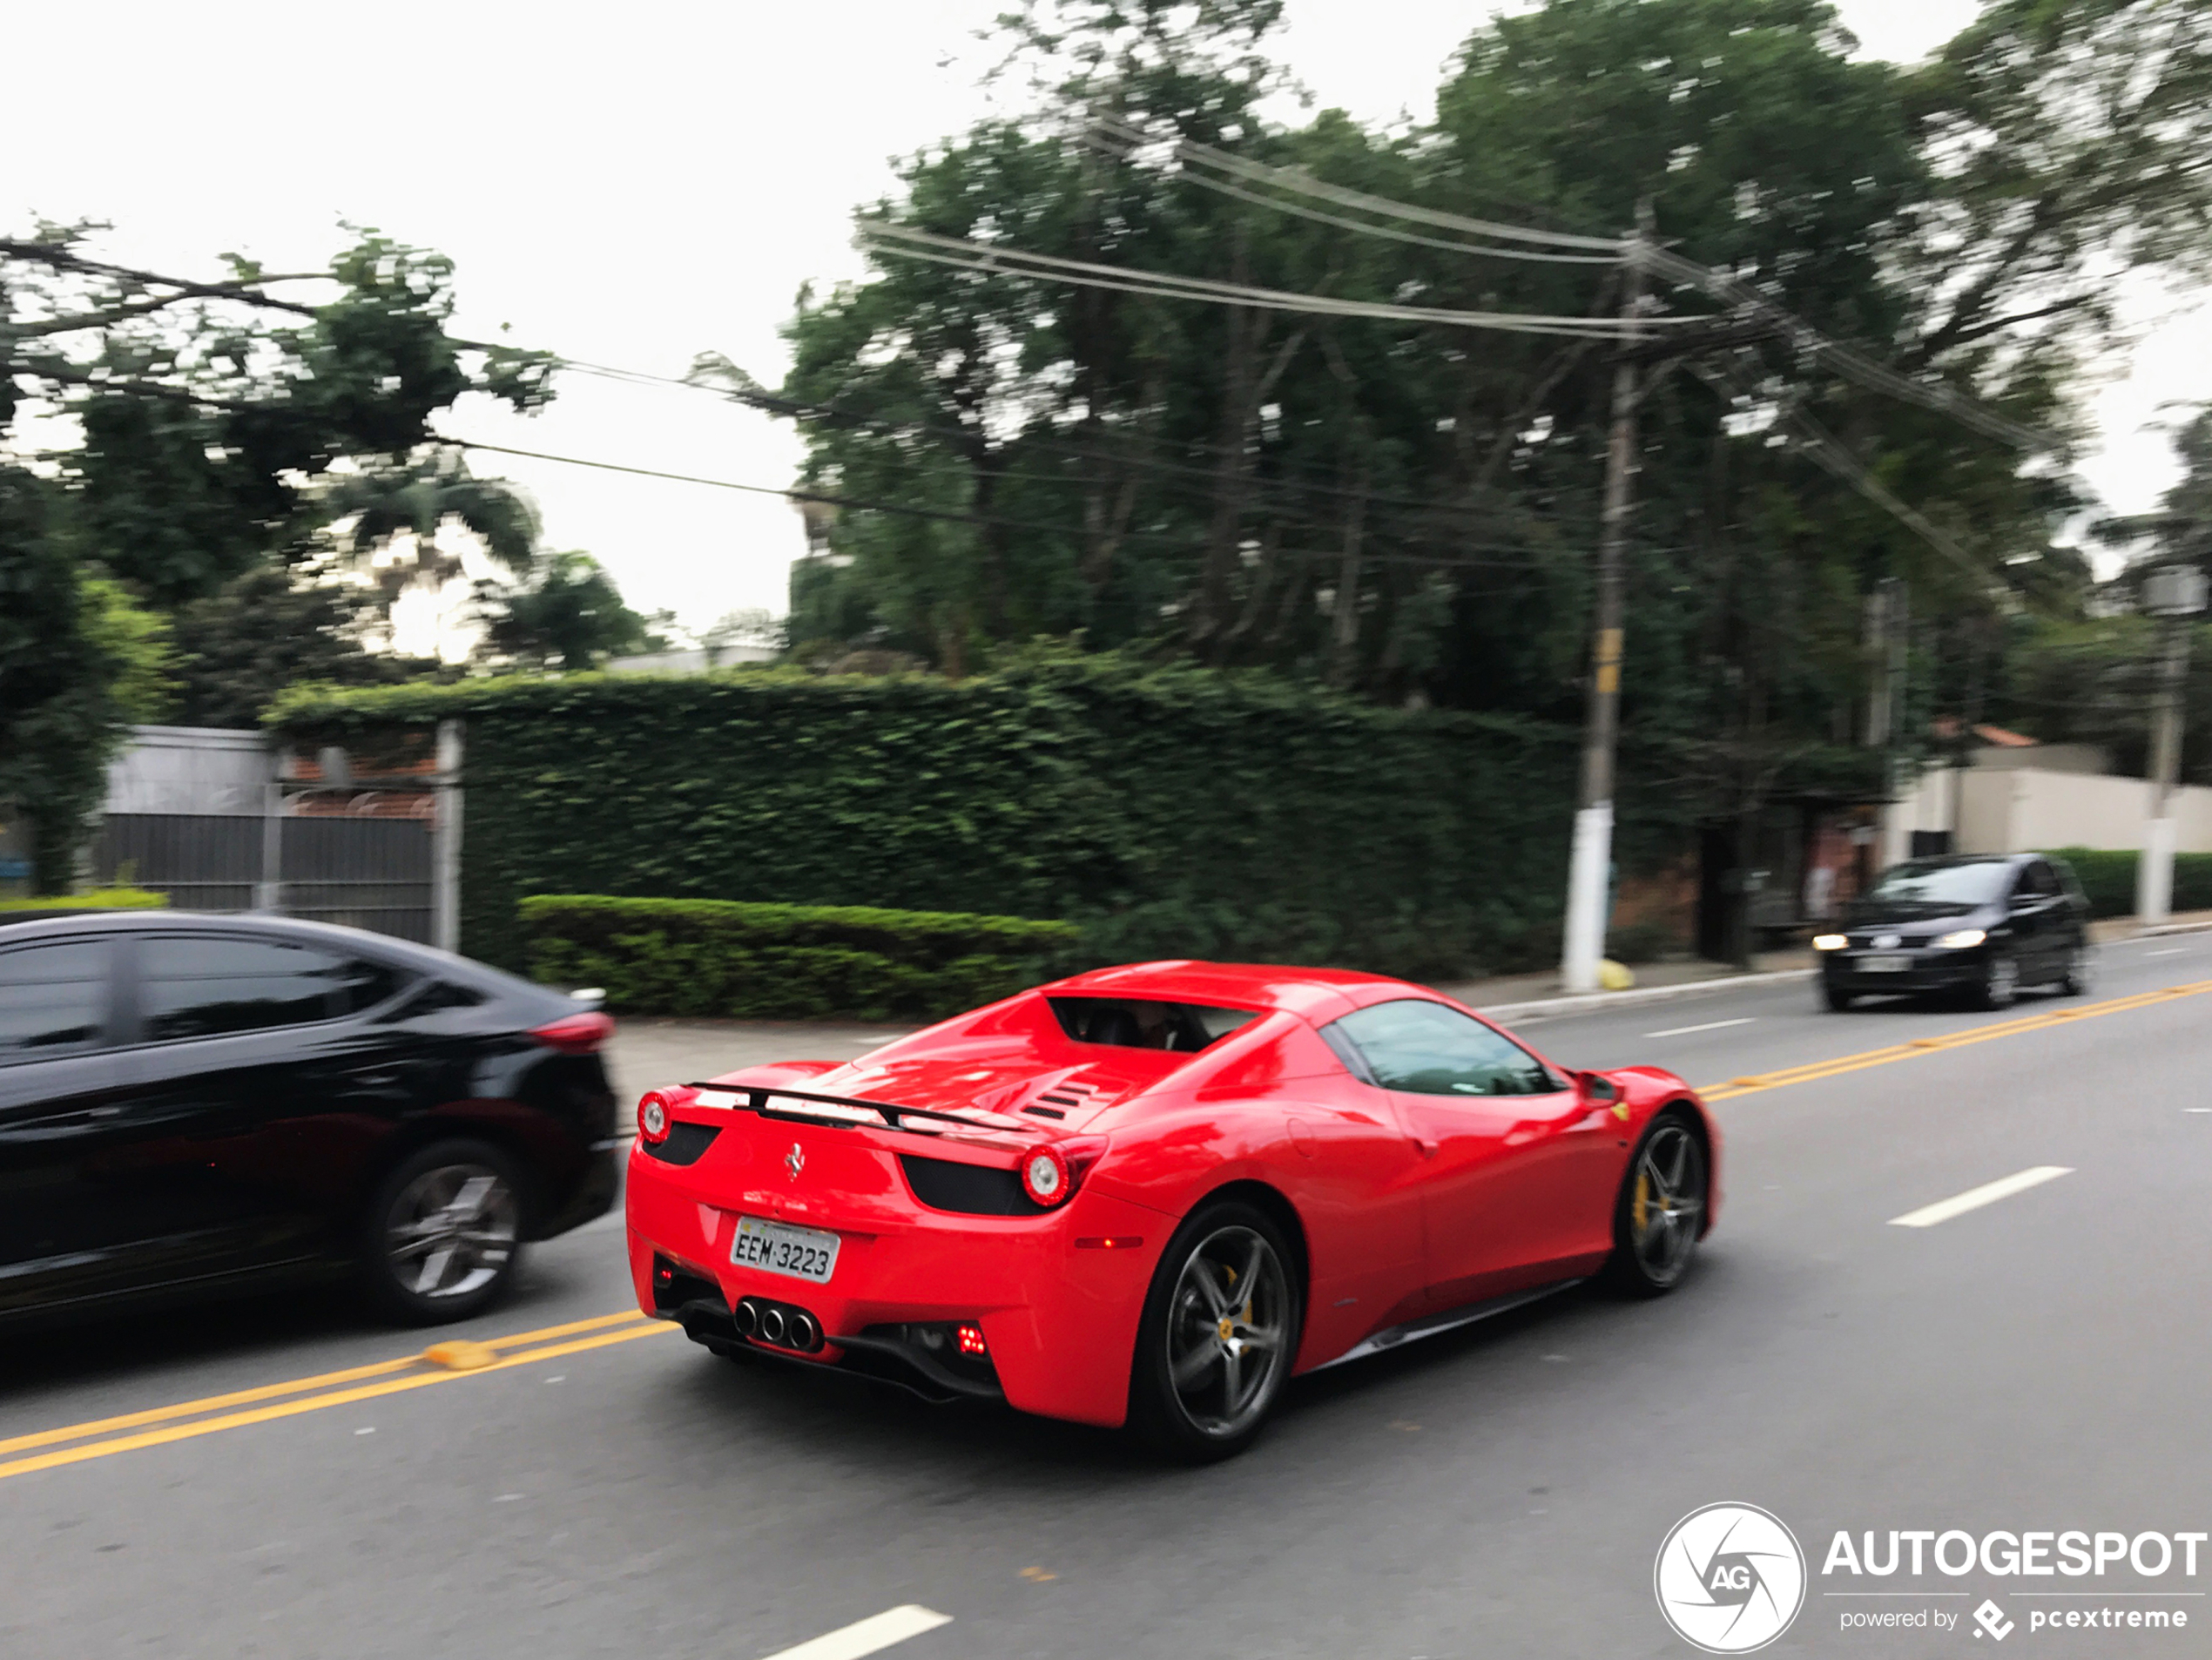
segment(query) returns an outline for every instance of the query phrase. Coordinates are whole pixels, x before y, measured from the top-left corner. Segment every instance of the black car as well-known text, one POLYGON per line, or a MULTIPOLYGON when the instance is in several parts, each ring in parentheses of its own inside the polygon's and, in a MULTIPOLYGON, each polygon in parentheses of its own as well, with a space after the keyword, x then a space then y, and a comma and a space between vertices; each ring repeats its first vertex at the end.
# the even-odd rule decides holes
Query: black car
POLYGON ((1846 1009, 1858 995, 1882 993, 1957 993, 1986 1008, 2007 1007, 2023 988, 2047 987, 2072 995, 2087 990, 2093 964, 2088 928, 2090 907, 2070 868, 2060 860, 2045 854, 2020 854, 1922 858, 1893 867, 1846 910, 1842 930, 1815 935, 1823 996, 1830 1009, 1846 1009))
POLYGON ((275 919, 145 912, 53 917, 0 926, 0 1319, 287 1276, 303 1279, 352 1274, 388 1315, 418 1324, 462 1318, 486 1307, 512 1282, 523 1242, 553 1236, 609 1211, 619 1180, 614 1097, 599 1051, 612 1024, 596 1007, 448 954, 348 928, 275 919))

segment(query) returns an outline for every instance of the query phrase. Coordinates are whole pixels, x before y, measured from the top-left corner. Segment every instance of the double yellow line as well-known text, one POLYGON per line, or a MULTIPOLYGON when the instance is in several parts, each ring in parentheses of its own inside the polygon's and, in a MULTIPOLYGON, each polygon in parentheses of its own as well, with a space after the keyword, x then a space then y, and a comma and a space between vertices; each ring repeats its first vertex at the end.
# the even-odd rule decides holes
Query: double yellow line
POLYGON ((2014 1020, 1975 1027, 1939 1036, 1916 1038, 1904 1043, 1763 1074, 1743 1076, 1699 1090, 1699 1096, 1709 1101, 1727 1099, 1913 1059, 1976 1043, 2070 1024, 2083 1020, 2148 1007, 2212 991, 2212 980, 2174 985, 2148 992, 2095 1003, 2061 1008, 2014 1020))
POLYGON ((465 1371, 450 1369, 419 1354, 0 1440, 0 1479, 168 1443, 489 1373, 514 1368, 681 1329, 667 1322, 651 1319, 633 1310, 494 1339, 482 1345, 497 1357, 465 1371))

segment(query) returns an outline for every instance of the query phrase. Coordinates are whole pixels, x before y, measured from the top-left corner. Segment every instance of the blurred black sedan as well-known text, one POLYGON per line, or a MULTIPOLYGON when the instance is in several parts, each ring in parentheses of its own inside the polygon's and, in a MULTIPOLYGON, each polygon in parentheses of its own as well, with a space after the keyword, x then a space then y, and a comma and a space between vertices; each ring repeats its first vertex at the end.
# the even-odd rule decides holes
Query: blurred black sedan
POLYGON ((0 925, 0 1319, 290 1277, 303 1282, 352 1275, 385 1314, 410 1324, 462 1319, 490 1305, 511 1285, 523 1242, 554 1236, 608 1211, 618 1185, 615 1103, 599 1050, 612 1025, 596 1008, 462 958, 355 929, 275 919, 145 912, 52 917, 0 925))
POLYGON ((2022 989, 2045 988, 2074 995, 2088 989, 2094 964, 2088 927, 2091 908, 2071 869, 2060 859, 2037 853, 1926 858, 1894 866, 1845 911, 1843 929, 1814 936, 1823 999, 1831 1009, 1845 1010, 1862 994, 1952 993, 1990 1009, 2009 1006, 2022 989))

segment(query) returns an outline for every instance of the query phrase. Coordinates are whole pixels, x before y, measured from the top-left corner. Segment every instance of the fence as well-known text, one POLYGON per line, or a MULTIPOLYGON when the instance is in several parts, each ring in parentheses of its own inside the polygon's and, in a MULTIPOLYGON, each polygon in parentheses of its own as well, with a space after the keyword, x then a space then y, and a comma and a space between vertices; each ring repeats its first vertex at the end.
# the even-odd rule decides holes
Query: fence
MULTIPOLYGON (((432 832, 421 820, 289 817, 282 819, 278 888, 272 908, 298 917, 359 928, 425 943, 434 940, 432 832)), ((265 819, 233 814, 111 813, 92 846, 93 873, 101 883, 121 881, 165 893, 177 908, 211 913, 254 910, 263 874, 265 819)))

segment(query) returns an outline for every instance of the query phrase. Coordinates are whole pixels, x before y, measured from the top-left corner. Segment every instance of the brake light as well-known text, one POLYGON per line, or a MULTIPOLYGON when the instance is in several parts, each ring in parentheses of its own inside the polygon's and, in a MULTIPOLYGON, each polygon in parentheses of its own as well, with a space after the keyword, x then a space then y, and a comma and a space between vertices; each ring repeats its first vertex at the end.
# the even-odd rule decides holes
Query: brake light
POLYGON ((957 1342, 960 1353, 965 1356, 981 1358, 987 1357, 988 1352, 985 1338, 979 1326, 971 1322, 962 1322, 957 1327, 957 1342))
POLYGON ((1042 1144, 1022 1155, 1018 1172, 1023 1191, 1032 1202, 1043 1208, 1055 1207, 1071 1196, 1089 1168, 1095 1164, 1108 1147, 1108 1138, 1101 1136, 1071 1137, 1055 1143, 1042 1144))
POLYGON ((1058 1151, 1049 1144, 1035 1148, 1022 1156, 1021 1178, 1023 1190, 1033 1203, 1047 1208, 1065 1201, 1072 1186, 1067 1164, 1058 1151))
POLYGON ((698 1091, 685 1086, 663 1086, 646 1092, 638 1101, 637 1124, 641 1140, 656 1146, 666 1139, 673 1125, 673 1110, 695 1103, 698 1091))
POLYGON ((603 1012, 587 1011, 567 1016, 531 1029, 529 1035, 542 1044, 569 1056, 595 1053, 611 1035, 615 1022, 603 1012))

